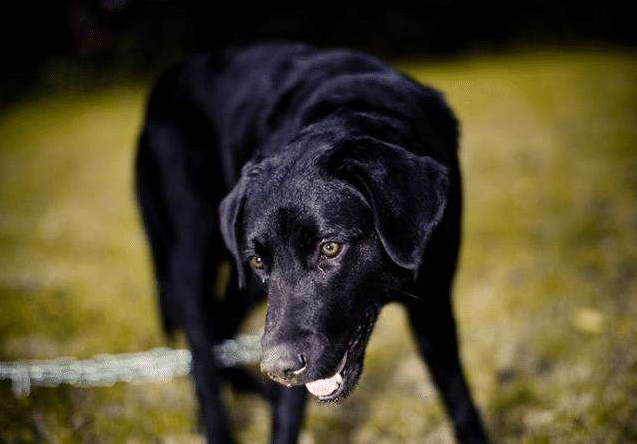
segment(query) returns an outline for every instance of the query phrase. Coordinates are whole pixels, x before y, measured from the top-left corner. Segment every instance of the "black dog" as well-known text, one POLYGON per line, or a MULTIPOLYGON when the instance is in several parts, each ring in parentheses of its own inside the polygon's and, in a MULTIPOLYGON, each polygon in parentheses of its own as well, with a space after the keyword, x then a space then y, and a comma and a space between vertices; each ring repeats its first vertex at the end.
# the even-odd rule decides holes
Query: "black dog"
POLYGON ((487 441, 461 369, 450 297, 460 241, 461 183, 457 155, 458 123, 438 92, 417 83, 370 56, 346 50, 322 51, 296 44, 266 44, 194 58, 169 71, 158 81, 151 95, 136 164, 138 196, 152 249, 165 329, 184 329, 193 353, 193 372, 209 442, 232 442, 220 396, 220 381, 227 378, 244 388, 260 389, 243 372, 218 370, 210 352, 212 344, 234 335, 247 312, 267 293, 268 308, 262 342, 262 369, 276 381, 269 393, 273 406, 273 443, 296 443, 308 390, 323 402, 335 402, 349 395, 361 374, 366 345, 381 307, 389 301, 401 301, 407 309, 416 339, 451 417, 458 440, 463 443, 483 443, 487 441), (214 299, 211 292, 219 264, 229 257, 228 250, 236 265, 223 300, 214 299))

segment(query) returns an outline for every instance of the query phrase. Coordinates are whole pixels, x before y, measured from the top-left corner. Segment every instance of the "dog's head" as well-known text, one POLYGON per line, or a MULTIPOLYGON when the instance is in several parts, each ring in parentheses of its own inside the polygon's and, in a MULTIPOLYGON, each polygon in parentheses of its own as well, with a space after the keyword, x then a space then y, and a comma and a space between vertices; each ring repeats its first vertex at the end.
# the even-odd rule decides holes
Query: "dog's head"
POLYGON ((267 291, 268 307, 262 343, 262 369, 274 379, 286 385, 306 384, 309 391, 323 401, 335 402, 346 397, 354 387, 362 371, 364 352, 378 312, 388 293, 408 277, 413 278, 430 235, 442 217, 445 205, 448 180, 447 170, 433 159, 415 155, 402 148, 365 137, 357 137, 311 150, 291 149, 280 155, 246 165, 234 190, 225 198, 220 207, 221 227, 225 242, 237 261, 239 285, 244 285, 250 272, 258 279, 267 291))

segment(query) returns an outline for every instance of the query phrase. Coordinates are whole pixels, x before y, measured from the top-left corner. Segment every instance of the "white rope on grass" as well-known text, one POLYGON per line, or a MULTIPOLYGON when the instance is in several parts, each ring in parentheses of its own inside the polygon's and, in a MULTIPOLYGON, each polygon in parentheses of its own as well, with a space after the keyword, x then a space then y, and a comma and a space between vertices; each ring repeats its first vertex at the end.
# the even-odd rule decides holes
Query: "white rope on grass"
MULTIPOLYGON (((14 394, 19 397, 28 396, 33 386, 53 387, 66 384, 78 387, 107 387, 119 382, 133 383, 150 382, 165 382, 177 377, 189 375, 191 367, 191 351, 184 349, 175 349, 161 347, 142 352, 118 354, 104 354, 96 355, 89 359, 80 359, 69 357, 41 360, 0 362, 0 380, 10 380, 14 394)), ((225 368, 259 362, 261 352, 259 335, 240 335, 236 338, 226 340, 213 347, 213 353, 218 366, 225 368)))

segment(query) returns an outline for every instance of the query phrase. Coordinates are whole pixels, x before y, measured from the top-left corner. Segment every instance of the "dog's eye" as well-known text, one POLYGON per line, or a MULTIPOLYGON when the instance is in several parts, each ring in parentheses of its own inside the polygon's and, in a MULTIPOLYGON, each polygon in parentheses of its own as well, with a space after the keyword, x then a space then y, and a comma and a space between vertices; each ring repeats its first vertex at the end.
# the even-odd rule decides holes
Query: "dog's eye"
POLYGON ((250 266, 255 269, 263 269, 265 266, 263 259, 259 256, 254 256, 250 257, 249 262, 250 266))
POLYGON ((342 244, 332 241, 324 242, 320 245, 320 251, 322 255, 328 258, 333 258, 337 256, 341 252, 342 248, 342 244))

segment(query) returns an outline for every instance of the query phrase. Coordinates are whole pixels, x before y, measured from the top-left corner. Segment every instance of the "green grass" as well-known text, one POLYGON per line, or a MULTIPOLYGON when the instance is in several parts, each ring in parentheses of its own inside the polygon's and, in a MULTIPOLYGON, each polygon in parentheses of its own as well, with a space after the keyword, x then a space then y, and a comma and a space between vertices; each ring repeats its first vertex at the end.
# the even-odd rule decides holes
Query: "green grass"
MULTIPOLYGON (((471 57, 453 62, 404 61, 399 65, 417 78, 443 90, 462 121, 462 151, 466 196, 465 240, 456 293, 456 307, 468 376, 493 437, 499 443, 637 443, 637 82, 637 56, 619 51, 548 51, 471 57)), ((0 113, 0 359, 35 358, 141 350, 162 344, 145 242, 134 205, 131 172, 134 144, 142 115, 145 88, 134 85, 90 93, 64 91, 23 101, 0 113)), ((14 399, 7 384, 0 384, 0 442, 202 443, 196 424, 196 408, 189 380, 184 378, 167 384, 123 385, 103 389, 37 388, 28 399, 14 399)), ((356 393, 339 408, 311 404, 301 443, 438 443, 450 440, 450 430, 434 389, 414 351, 401 308, 392 305, 383 312, 369 347, 365 372, 356 393)), ((235 428, 242 442, 265 442, 270 415, 263 400, 226 392, 235 428)))

